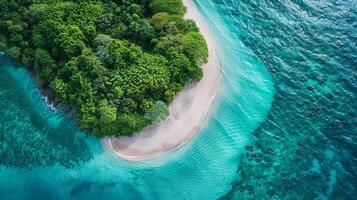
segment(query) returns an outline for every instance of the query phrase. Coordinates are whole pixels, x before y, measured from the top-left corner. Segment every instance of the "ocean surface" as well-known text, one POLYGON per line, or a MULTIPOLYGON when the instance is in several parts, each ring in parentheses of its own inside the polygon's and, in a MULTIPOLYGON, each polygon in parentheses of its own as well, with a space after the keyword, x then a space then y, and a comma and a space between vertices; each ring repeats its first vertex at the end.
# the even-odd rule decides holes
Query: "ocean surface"
POLYGON ((31 75, 24 66, 11 62, 0 54, 0 199, 126 199, 130 200, 151 199, 167 200, 244 199, 357 199, 357 4, 356 0, 332 1, 301 1, 205 0, 195 0, 198 9, 206 19, 219 46, 219 54, 222 67, 223 82, 210 118, 197 136, 177 151, 157 159, 141 163, 134 163, 119 159, 103 148, 99 139, 87 137, 76 127, 76 122, 59 108, 54 110, 40 93, 31 75))

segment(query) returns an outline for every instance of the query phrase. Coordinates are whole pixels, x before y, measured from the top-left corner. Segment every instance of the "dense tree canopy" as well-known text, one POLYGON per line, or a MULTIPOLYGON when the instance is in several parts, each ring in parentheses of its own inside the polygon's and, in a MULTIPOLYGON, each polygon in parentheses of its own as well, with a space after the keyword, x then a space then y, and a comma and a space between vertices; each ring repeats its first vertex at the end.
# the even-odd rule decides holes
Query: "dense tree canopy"
POLYGON ((186 9, 183 4, 182 1, 183 0, 151 0, 149 4, 149 7, 153 14, 154 13, 165 12, 171 15, 178 15, 183 16, 186 11, 186 9))
POLYGON ((67 0, 0 0, 0 50, 5 51, 10 58, 20 61, 34 70, 38 84, 43 87, 52 89, 59 100, 71 106, 75 112, 82 129, 99 136, 114 135, 129 135, 142 129, 150 123, 162 120, 168 115, 167 105, 182 88, 190 81, 198 81, 202 76, 201 64, 207 61, 208 54, 207 46, 194 21, 182 19, 186 10, 181 0, 67 0))

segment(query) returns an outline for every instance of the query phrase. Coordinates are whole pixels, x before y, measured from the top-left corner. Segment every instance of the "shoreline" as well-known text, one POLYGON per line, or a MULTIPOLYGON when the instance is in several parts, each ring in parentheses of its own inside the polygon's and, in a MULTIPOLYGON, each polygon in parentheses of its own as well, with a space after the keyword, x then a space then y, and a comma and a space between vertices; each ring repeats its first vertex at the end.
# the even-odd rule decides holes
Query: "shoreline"
POLYGON ((169 106, 170 115, 166 120, 160 123, 156 123, 152 124, 130 137, 124 136, 118 138, 114 137, 107 137, 102 140, 103 145, 106 150, 110 151, 119 157, 129 161, 141 161, 150 160, 167 153, 177 150, 193 138, 199 131, 207 120, 209 114, 212 109, 212 104, 221 83, 221 76, 217 45, 213 38, 208 25, 198 11, 195 4, 192 0, 182 0, 187 10, 185 15, 185 19, 191 19, 195 21, 206 41, 209 53, 208 62, 202 66, 203 70, 203 77, 199 82, 190 84, 177 94, 169 106))

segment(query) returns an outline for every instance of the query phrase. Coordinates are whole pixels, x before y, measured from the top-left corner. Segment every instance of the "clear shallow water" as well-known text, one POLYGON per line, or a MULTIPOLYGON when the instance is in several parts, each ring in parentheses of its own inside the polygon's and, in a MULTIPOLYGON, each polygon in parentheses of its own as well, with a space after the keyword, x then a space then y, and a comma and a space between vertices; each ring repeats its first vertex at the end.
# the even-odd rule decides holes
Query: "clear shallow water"
POLYGON ((281 1, 195 0, 197 7, 206 18, 220 46, 223 80, 217 106, 206 126, 195 139, 178 151, 158 160, 140 164, 133 164, 116 158, 101 148, 100 141, 94 138, 84 138, 70 119, 63 114, 50 112, 27 72, 2 59, 0 66, 0 175, 0 199, 105 199, 109 198, 130 199, 245 199, 356 199, 357 164, 356 129, 357 125, 356 24, 356 4, 355 0, 339 1, 281 1), (252 153, 245 145, 252 145, 252 153))
POLYGON ((76 127, 75 122, 69 117, 59 111, 52 113, 36 88, 30 75, 23 67, 15 65, 4 58, 0 58, 0 148, 0 189, 1 199, 136 199, 216 199, 228 192, 236 175, 237 164, 245 146, 251 142, 251 134, 264 119, 272 102, 273 92, 273 85, 269 74, 262 62, 257 59, 251 50, 245 47, 231 27, 231 19, 225 17, 210 2, 197 1, 200 11, 205 17, 210 16, 209 23, 218 41, 221 45, 220 56, 222 65, 223 83, 222 88, 218 95, 217 106, 207 124, 198 136, 178 151, 152 161, 144 163, 130 163, 119 159, 102 149, 100 141, 94 138, 86 138, 76 127))

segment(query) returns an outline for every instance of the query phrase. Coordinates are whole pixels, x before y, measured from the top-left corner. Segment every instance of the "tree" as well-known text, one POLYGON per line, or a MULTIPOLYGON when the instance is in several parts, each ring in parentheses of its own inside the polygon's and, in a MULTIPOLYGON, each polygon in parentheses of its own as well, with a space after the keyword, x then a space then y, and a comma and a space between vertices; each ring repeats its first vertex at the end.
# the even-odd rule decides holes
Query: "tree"
POLYGON ((14 46, 12 47, 11 47, 6 51, 8 56, 13 59, 16 60, 20 59, 21 51, 19 47, 14 46))
POLYGON ((100 103, 99 111, 100 115, 100 121, 105 124, 109 124, 113 122, 117 119, 117 108, 113 106, 108 105, 107 101, 105 100, 100 103))
POLYGON ((180 33, 184 34, 188 32, 199 32, 199 29, 196 24, 192 19, 184 19, 180 16, 176 15, 170 15, 169 18, 170 21, 174 23, 180 33))
POLYGON ((49 82, 54 79, 57 68, 55 61, 47 51, 42 49, 36 49, 35 52, 34 68, 36 72, 37 77, 39 81, 44 84, 49 82))
POLYGON ((77 66, 78 61, 78 57, 73 57, 66 63, 65 63, 63 67, 58 70, 58 77, 62 79, 67 82, 69 81, 71 77, 78 73, 79 73, 78 64, 77 66))
POLYGON ((204 38, 203 37, 200 33, 196 32, 190 32, 186 34, 185 34, 180 37, 181 42, 185 53, 188 57, 192 61, 198 65, 201 65, 202 63, 206 63, 208 58, 208 48, 204 38))
POLYGON ((186 9, 183 4, 182 1, 183 0, 151 0, 149 4, 149 7, 152 12, 152 13, 165 12, 166 12, 173 15, 178 15, 183 16, 186 11, 186 9))
POLYGON ((60 33, 56 37, 54 41, 59 45, 64 52, 65 54, 68 58, 80 55, 85 46, 83 40, 84 42, 84 35, 78 26, 72 25, 66 26, 64 25, 60 28, 62 29, 60 33))
POLYGON ((156 101, 154 105, 151 108, 145 115, 145 119, 151 122, 159 122, 163 120, 169 115, 169 111, 165 103, 161 101, 156 101))
POLYGON ((155 34, 155 30, 154 29, 151 25, 149 21, 150 20, 143 19, 141 20, 139 20, 139 29, 137 33, 136 32, 137 38, 137 39, 141 41, 146 45, 150 42, 150 40, 154 38, 155 34))
POLYGON ((111 32, 111 34, 114 38, 119 39, 121 39, 126 35, 127 31, 127 25, 126 27, 123 23, 119 23, 115 25, 111 32))
MULTIPOLYGON (((7 49, 7 46, 6 37, 5 37, 1 35, 0 36, 0 49, 3 50, 7 49)), ((1 28, 0 26, 0 30, 1 32, 1 28)))
POLYGON ((69 88, 68 84, 66 83, 61 79, 55 78, 52 82, 51 80, 50 86, 55 92, 59 98, 59 99, 63 101, 67 101, 69 98, 68 88, 69 88))
POLYGON ((69 84, 70 90, 73 94, 69 96, 69 102, 73 105, 75 105, 76 109, 79 109, 82 104, 87 103, 91 103, 93 100, 94 92, 89 78, 85 76, 84 72, 79 71, 81 72, 75 73, 70 77, 69 84))
POLYGON ((128 42, 115 39, 107 46, 107 51, 109 55, 114 62, 114 66, 117 70, 118 69, 126 68, 129 64, 137 62, 137 58, 139 58, 142 53, 142 50, 136 45, 128 43, 128 42))
POLYGON ((183 47, 180 38, 176 36, 172 35, 167 35, 169 36, 165 36, 161 37, 155 41, 156 43, 154 50, 154 52, 165 56, 166 57, 170 57, 171 54, 176 53, 182 53, 183 51, 183 47))
POLYGON ((169 70, 166 65, 167 65, 167 61, 164 57, 152 55, 145 53, 138 59, 138 64, 130 67, 122 71, 122 87, 128 96, 141 100, 147 96, 151 96, 157 98, 164 93, 165 90, 168 86, 170 80, 169 74, 169 70))
POLYGON ((147 123, 145 119, 143 117, 136 114, 122 114, 124 115, 120 115, 115 123, 116 129, 120 131, 116 134, 127 136, 129 136, 136 132, 137 132, 147 125, 147 123))
POLYGON ((105 73, 106 70, 108 70, 104 67, 103 67, 98 58, 91 50, 91 49, 86 48, 85 50, 84 48, 82 55, 78 56, 78 57, 75 61, 77 66, 79 70, 84 72, 88 78, 94 79, 105 73))
POLYGON ((158 30, 160 31, 164 29, 164 27, 168 26, 168 25, 170 21, 169 22, 169 17, 168 13, 164 12, 160 12, 155 14, 154 14, 151 19, 152 24, 153 22, 153 27, 158 30))
POLYGON ((106 46, 112 42, 113 40, 113 39, 110 35, 102 34, 98 34, 94 40, 94 46, 98 48, 98 47, 102 46, 106 46))
POLYGON ((173 81, 178 83, 183 84, 187 81, 188 78, 192 78, 193 74, 193 70, 191 68, 192 65, 190 61, 185 55, 175 52, 174 52, 170 54, 170 60, 169 65, 171 73, 172 79, 173 81))
POLYGON ((92 40, 93 41, 96 37, 97 35, 95 26, 91 25, 86 25, 85 27, 84 25, 83 32, 87 43, 90 44, 92 40))
POLYGON ((96 116, 97 111, 95 105, 90 103, 88 104, 86 104, 82 105, 81 110, 81 128, 85 130, 92 131, 93 131, 94 127, 98 126, 96 125, 99 120, 96 116))
MULTIPOLYGON (((31 48, 25 48, 23 51, 21 61, 22 59, 22 63, 29 66, 33 65, 34 60, 34 56, 33 53, 34 53, 31 48)), ((0 48, 1 50, 1 46, 0 48)))

